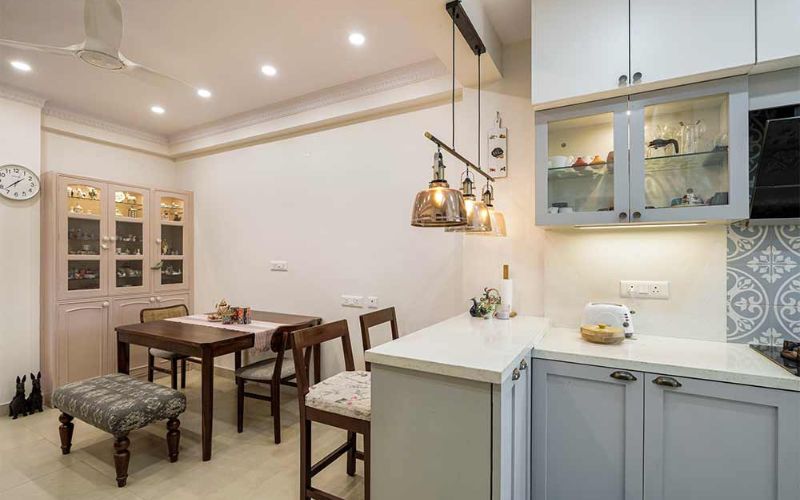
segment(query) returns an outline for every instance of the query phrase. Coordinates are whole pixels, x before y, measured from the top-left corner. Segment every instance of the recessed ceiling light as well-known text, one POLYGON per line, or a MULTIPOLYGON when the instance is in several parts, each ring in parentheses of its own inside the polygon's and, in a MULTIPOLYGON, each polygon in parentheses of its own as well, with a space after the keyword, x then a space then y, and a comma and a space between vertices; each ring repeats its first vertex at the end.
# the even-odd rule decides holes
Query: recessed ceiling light
POLYGON ((273 66, 269 65, 265 65, 261 67, 261 71, 264 75, 269 76, 271 77, 276 75, 277 73, 277 69, 273 66))
POLYGON ((11 66, 17 70, 25 72, 28 72, 32 70, 32 67, 27 63, 22 61, 16 60, 10 62, 11 66))
POLYGON ((197 90, 197 95, 203 98, 210 98, 212 95, 211 91, 201 88, 197 90))
POLYGON ((349 41, 352 45, 356 46, 360 46, 364 44, 365 42, 365 37, 363 34, 356 32, 349 34, 349 41))
POLYGON ((159 114, 163 114, 165 113, 165 109, 162 107, 158 105, 155 105, 150 108, 153 113, 159 114))

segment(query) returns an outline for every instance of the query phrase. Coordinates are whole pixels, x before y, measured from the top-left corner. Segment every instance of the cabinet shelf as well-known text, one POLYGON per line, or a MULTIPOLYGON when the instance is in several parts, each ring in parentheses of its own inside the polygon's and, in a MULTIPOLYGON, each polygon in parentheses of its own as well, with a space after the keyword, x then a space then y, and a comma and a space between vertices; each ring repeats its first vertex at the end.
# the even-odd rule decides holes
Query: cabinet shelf
POLYGON ((704 152, 680 154, 666 156, 645 158, 645 164, 646 172, 648 173, 705 168, 722 167, 727 164, 728 152, 727 148, 704 152))
POLYGON ((72 219, 91 220, 97 220, 97 221, 101 220, 101 216, 100 215, 88 214, 82 214, 74 213, 70 212, 69 214, 68 212, 68 218, 72 219))
POLYGON ((609 174, 613 174, 613 163, 608 163, 605 162, 597 164, 593 164, 582 167, 576 168, 572 166, 553 168, 548 169, 548 177, 552 180, 571 179, 593 177, 605 175, 609 174))

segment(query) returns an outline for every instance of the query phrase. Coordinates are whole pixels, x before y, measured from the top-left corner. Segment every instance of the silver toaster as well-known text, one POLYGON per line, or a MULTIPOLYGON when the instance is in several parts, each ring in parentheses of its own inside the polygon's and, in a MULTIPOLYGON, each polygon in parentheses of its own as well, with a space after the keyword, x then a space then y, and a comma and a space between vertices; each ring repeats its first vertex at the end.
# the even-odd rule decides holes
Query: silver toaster
POLYGON ((626 305, 611 303, 591 302, 585 305, 584 313, 583 324, 603 324, 624 329, 626 339, 634 336, 634 328, 632 320, 633 312, 626 305))

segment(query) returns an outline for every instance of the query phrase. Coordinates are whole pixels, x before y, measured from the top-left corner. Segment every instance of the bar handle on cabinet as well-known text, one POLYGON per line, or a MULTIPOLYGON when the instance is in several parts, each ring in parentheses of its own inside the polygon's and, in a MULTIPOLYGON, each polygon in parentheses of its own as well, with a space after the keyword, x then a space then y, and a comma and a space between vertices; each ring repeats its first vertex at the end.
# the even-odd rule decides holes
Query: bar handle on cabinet
POLYGON ((618 85, 621 86, 626 86, 628 82, 628 76, 625 74, 623 74, 619 76, 618 81, 618 85))
POLYGON ((519 370, 525 370, 528 368, 528 364, 526 360, 524 359, 522 359, 520 363, 519 370))
POLYGON ((519 369, 515 368, 512 373, 512 380, 515 381, 519 379, 521 375, 519 369))
POLYGON ((617 380, 628 381, 635 381, 638 379, 634 375, 629 372, 625 371, 615 371, 610 374, 610 377, 617 380))
POLYGON ((681 383, 675 379, 671 377, 661 376, 657 376, 653 381, 654 384, 667 387, 673 388, 677 388, 682 387, 681 383))

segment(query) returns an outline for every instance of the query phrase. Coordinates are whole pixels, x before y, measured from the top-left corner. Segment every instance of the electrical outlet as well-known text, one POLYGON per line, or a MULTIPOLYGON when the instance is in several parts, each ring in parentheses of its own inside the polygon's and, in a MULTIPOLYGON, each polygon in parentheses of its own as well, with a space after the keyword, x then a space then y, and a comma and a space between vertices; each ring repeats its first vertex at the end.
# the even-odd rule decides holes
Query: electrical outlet
POLYGON ((270 271, 287 272, 288 270, 288 262, 286 261, 279 261, 275 260, 270 262, 270 271))
POLYGON ((620 283, 620 297, 653 299, 669 299, 669 281, 646 281, 622 280, 620 283))
POLYGON ((363 307, 362 303, 363 299, 363 296, 347 295, 342 295, 341 298, 342 300, 341 305, 347 307, 354 307, 358 308, 363 307))
POLYGON ((374 296, 370 296, 366 298, 366 306, 370 308, 378 308, 379 306, 379 301, 378 297, 374 296))

